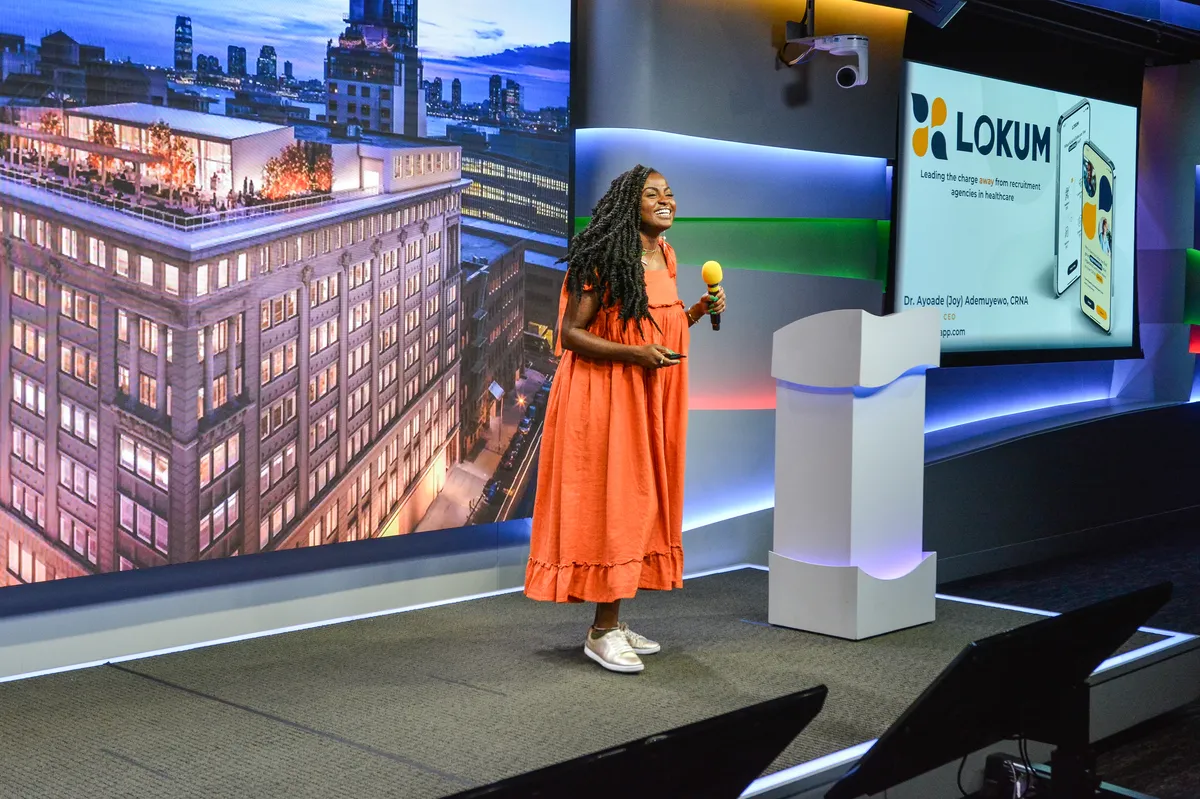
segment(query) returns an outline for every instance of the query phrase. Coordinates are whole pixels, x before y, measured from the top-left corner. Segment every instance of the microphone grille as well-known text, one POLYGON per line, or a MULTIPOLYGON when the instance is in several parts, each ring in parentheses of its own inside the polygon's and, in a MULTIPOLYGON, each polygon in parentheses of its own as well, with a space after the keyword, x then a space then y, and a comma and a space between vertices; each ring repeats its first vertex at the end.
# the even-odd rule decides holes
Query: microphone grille
POLYGON ((717 262, 711 260, 706 262, 702 266, 702 278, 707 285, 714 285, 720 283, 723 277, 721 265, 717 262))

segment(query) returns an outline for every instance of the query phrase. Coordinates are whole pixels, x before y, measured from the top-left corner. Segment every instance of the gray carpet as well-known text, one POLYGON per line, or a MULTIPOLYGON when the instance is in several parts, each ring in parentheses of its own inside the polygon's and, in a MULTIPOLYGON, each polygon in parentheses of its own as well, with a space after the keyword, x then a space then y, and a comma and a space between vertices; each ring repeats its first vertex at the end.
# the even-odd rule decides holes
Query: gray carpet
POLYGON ((1 685, 0 797, 281 797, 439 797, 824 682, 831 689, 825 710, 772 768, 791 766, 878 736, 967 642, 1034 620, 1025 614, 940 601, 936 624, 855 643, 766 626, 767 574, 748 570, 689 581, 683 592, 642 595, 622 613, 638 631, 663 641, 664 653, 649 657, 642 675, 611 675, 583 658, 580 648, 589 617, 588 607, 543 605, 510 595, 199 650, 98 669, 1 685))

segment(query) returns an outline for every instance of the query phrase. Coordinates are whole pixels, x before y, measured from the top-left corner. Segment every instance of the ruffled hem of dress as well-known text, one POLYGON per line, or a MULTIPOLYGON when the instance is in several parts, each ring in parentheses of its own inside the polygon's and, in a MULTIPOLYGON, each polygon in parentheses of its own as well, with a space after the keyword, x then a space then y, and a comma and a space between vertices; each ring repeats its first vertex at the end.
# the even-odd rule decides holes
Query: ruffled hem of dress
POLYGON ((553 564, 529 558, 525 582, 525 595, 533 600, 566 603, 605 603, 634 597, 638 590, 667 590, 682 588, 683 547, 671 547, 669 552, 648 554, 642 559, 619 564, 603 564, 581 563, 553 564))

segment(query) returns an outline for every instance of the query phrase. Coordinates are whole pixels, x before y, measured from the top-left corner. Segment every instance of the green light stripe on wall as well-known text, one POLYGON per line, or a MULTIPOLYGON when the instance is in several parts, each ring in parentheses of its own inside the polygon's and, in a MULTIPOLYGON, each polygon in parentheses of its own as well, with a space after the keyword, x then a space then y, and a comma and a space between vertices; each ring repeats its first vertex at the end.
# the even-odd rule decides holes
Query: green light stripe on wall
MULTIPOLYGON (((868 219, 757 219, 735 218, 677 218, 666 236, 684 262, 695 263, 716 259, 726 269, 743 269, 850 278, 884 280, 886 276, 890 230, 888 222, 868 219)), ((586 216, 575 220, 575 230, 582 230, 590 220, 586 216)))
POLYGON ((1200 325, 1200 250, 1192 249, 1186 249, 1184 312, 1184 320, 1186 324, 1200 325))

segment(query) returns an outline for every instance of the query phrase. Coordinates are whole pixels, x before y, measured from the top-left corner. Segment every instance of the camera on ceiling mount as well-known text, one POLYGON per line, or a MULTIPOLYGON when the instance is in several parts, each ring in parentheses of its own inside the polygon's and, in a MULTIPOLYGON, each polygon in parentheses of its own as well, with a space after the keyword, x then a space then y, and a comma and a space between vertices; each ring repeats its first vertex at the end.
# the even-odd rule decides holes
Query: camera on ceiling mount
POLYGON ((819 37, 814 35, 814 0, 807 0, 805 17, 801 22, 787 21, 786 26, 785 43, 778 53, 779 60, 786 66, 790 67, 806 63, 818 52, 827 52, 834 56, 855 57, 855 63, 840 66, 835 74, 835 81, 842 89, 866 84, 868 79, 868 60, 869 40, 866 36, 855 34, 841 34, 819 37))

